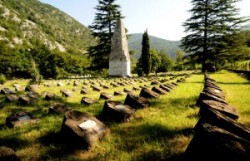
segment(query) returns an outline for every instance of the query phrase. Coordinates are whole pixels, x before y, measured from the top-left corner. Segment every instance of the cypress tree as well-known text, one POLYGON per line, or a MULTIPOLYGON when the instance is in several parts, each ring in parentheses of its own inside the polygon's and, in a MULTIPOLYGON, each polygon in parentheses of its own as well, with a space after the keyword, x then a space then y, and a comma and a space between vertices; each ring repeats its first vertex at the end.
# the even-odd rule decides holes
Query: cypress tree
POLYGON ((92 35, 96 38, 98 39, 98 43, 94 46, 93 46, 88 49, 89 57, 90 57, 92 61, 91 66, 90 68, 94 70, 107 69, 108 69, 109 61, 109 56, 111 48, 111 40, 117 20, 123 17, 121 14, 120 10, 120 6, 116 4, 115 3, 116 0, 98 0, 98 4, 95 8, 97 11, 95 18, 93 22, 89 27, 92 31, 92 35))
POLYGON ((141 67, 144 73, 144 74, 148 75, 150 73, 151 69, 151 60, 150 47, 150 43, 148 34, 147 30, 146 30, 143 35, 142 39, 142 43, 141 58, 140 57, 141 61, 140 59, 141 63, 141 67))
POLYGON ((237 41, 240 40, 235 38, 239 31, 240 27, 239 25, 247 20, 241 17, 237 17, 238 13, 238 10, 233 4, 241 0, 192 0, 193 7, 190 11, 192 14, 190 18, 184 23, 185 31, 190 33, 181 39, 181 46, 189 55, 189 57, 199 63, 202 63, 202 72, 205 72, 206 68, 206 63, 214 61, 220 57, 222 53, 230 49, 230 48, 234 48, 241 44, 237 41))

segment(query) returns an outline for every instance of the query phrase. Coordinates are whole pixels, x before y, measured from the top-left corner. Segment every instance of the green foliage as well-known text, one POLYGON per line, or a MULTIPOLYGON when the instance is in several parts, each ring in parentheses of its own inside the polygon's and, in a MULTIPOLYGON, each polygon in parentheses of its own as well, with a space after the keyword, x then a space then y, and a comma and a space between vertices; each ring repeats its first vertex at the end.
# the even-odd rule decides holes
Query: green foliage
POLYGON ((166 54, 164 50, 162 50, 159 52, 160 62, 160 63, 158 67, 157 72, 166 72, 171 71, 174 65, 174 61, 169 57, 167 53, 166 54))
POLYGON ((160 57, 157 50, 154 49, 150 49, 151 61, 151 72, 157 72, 157 70, 161 62, 160 57))
POLYGON ((139 60, 138 61, 138 68, 142 68, 144 74, 148 75, 150 73, 151 69, 151 60, 150 47, 150 43, 147 30, 146 30, 143 35, 142 42, 142 47, 141 56, 139 60))
POLYGON ((228 0, 224 1, 212 0, 202 0, 204 1, 196 0, 192 0, 193 7, 190 11, 192 15, 188 20, 184 23, 185 31, 190 33, 181 40, 181 46, 183 47, 184 51, 190 54, 189 57, 194 60, 198 63, 202 63, 202 71, 204 72, 206 68, 205 64, 211 61, 227 58, 231 57, 227 55, 232 55, 236 54, 235 49, 240 49, 243 44, 241 40, 238 35, 238 32, 240 28, 240 24, 248 20, 247 19, 235 16, 238 15, 238 11, 234 5, 234 4, 240 0, 228 0), (226 53, 227 56, 223 57, 226 53))
POLYGON ((7 81, 5 76, 2 74, 0 74, 0 84, 3 84, 7 81))
POLYGON ((51 78, 65 78, 69 75, 84 74, 84 69, 86 69, 90 64, 87 59, 86 57, 78 57, 80 56, 73 54, 75 53, 62 53, 56 50, 51 50, 44 45, 40 43, 38 43, 36 48, 31 49, 31 53, 35 61, 36 62, 41 75, 46 79, 51 78))
POLYGON ((0 41, 0 74, 4 74, 8 78, 35 78, 34 74, 39 73, 44 78, 57 78, 66 77, 70 74, 84 74, 89 66, 90 64, 87 57, 83 55, 87 50, 89 46, 93 45, 96 41, 91 34, 90 30, 66 14, 50 5, 44 4, 36 0, 2 0, 0 8, 0 16, 1 18, 0 25, 4 30, 0 32, 2 38, 0 41), (32 58, 35 62, 37 71, 32 67, 32 58), (3 14, 8 10, 10 14, 3 14))
POLYGON ((138 76, 140 76, 140 77, 144 75, 143 69, 141 68, 136 68, 136 73, 137 71, 138 76))
POLYGON ((250 68, 250 60, 245 61, 237 62, 237 64, 235 68, 241 70, 248 70, 249 72, 250 68))
POLYGON ((32 66, 30 74, 31 72, 31 79, 30 84, 40 84, 42 80, 42 76, 40 74, 38 69, 37 68, 35 61, 33 59, 31 60, 32 66))
POLYGON ((123 17, 121 14, 120 7, 119 5, 115 4, 115 0, 99 0, 97 5, 95 9, 97 10, 97 12, 95 18, 93 22, 89 27, 92 31, 92 35, 96 38, 98 38, 98 41, 96 45, 91 46, 88 50, 89 57, 91 58, 91 69, 95 70, 108 69, 109 61, 109 56, 111 48, 111 40, 117 20, 123 17))
POLYGON ((183 63, 184 52, 180 50, 177 50, 176 53, 176 60, 174 69, 177 71, 185 70, 184 69, 184 61, 183 63))
POLYGON ((242 31, 243 36, 244 35, 247 47, 250 47, 250 30, 245 30, 247 31, 242 31))
POLYGON ((31 68, 30 58, 30 54, 20 49, 16 48, 9 48, 8 45, 4 44, 0 44, 0 73, 5 75, 7 78, 11 78, 15 77, 20 78, 28 78, 30 77, 30 73, 29 72, 31 68))

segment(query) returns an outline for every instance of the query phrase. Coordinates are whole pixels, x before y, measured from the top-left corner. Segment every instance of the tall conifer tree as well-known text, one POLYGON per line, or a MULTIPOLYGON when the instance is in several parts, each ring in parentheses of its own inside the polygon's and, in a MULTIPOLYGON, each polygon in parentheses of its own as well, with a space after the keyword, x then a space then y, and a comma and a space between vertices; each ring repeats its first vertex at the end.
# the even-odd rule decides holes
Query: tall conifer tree
POLYGON ((142 62, 140 62, 142 70, 143 70, 144 74, 148 75, 150 73, 151 69, 151 60, 150 47, 150 43, 148 34, 147 30, 146 30, 143 35, 142 40, 142 48, 140 60, 142 62))
POLYGON ((111 48, 111 40, 117 20, 124 17, 121 15, 120 6, 116 4, 115 3, 116 0, 98 0, 98 4, 95 8, 97 11, 95 18, 93 22, 89 27, 92 31, 92 35, 96 38, 98 39, 98 43, 94 46, 90 47, 88 51, 89 52, 89 56, 92 60, 92 63, 91 68, 95 70, 103 69, 107 69, 109 64, 109 56, 111 48))
POLYGON ((226 50, 233 47, 234 49, 239 43, 233 37, 237 35, 240 28, 240 24, 246 21, 246 19, 241 17, 237 17, 239 10, 233 5, 241 0, 192 0, 193 7, 190 11, 192 15, 188 20, 184 23, 185 31, 189 33, 187 36, 183 37, 181 41, 181 45, 183 48, 189 55, 192 59, 202 63, 202 72, 205 72, 206 68, 206 63, 213 61, 219 58, 220 54, 226 50))

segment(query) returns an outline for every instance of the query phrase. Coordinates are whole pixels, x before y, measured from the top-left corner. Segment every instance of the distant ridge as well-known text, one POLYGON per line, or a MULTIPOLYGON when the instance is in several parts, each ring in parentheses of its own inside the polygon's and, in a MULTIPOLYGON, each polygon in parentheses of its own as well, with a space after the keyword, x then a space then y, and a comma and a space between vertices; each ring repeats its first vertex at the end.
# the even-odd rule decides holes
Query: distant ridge
POLYGON ((242 30, 250 30, 250 23, 247 24, 243 26, 242 25, 242 30))
MULTIPOLYGON (((164 39, 149 35, 150 43, 150 47, 154 49, 161 50, 165 50, 167 54, 169 54, 170 57, 175 58, 175 54, 178 49, 179 49, 180 41, 172 41, 164 39)), ((135 34, 130 34, 130 36, 128 40, 129 50, 134 50, 135 52, 134 56, 137 60, 140 57, 141 53, 141 49, 142 35, 144 34, 140 33, 133 33, 135 34)))

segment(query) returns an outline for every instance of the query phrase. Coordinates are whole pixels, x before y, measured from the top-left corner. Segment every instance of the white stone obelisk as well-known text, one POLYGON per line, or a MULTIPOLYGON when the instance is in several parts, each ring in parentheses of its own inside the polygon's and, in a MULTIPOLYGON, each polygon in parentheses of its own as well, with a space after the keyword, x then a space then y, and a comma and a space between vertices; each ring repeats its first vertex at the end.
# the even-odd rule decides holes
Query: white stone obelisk
POLYGON ((115 27, 114 33, 112 37, 111 46, 111 51, 109 59, 109 76, 114 77, 129 77, 131 76, 130 67, 130 58, 127 39, 125 28, 122 19, 119 19, 117 22, 116 29, 115 27))

